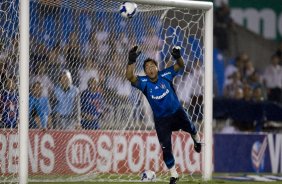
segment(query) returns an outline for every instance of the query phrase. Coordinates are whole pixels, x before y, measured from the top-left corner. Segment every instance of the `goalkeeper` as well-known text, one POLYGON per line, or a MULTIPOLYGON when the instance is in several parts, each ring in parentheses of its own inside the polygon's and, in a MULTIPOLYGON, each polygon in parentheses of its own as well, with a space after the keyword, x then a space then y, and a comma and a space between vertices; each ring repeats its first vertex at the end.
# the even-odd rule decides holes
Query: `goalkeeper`
POLYGON ((161 71, 158 70, 158 65, 156 61, 150 58, 146 59, 143 64, 143 68, 146 76, 138 76, 134 75, 135 63, 137 58, 141 52, 137 52, 138 46, 134 46, 129 53, 129 59, 126 71, 126 77, 131 83, 135 87, 142 91, 142 92, 146 97, 152 109, 154 116, 155 127, 160 144, 162 148, 164 161, 171 173, 170 184, 175 184, 178 179, 178 174, 176 170, 174 157, 172 152, 171 137, 173 131, 183 130, 191 134, 191 136, 194 142, 194 148, 196 152, 201 153, 201 143, 196 129, 193 123, 188 118, 188 116, 181 105, 173 87, 172 81, 179 71, 184 68, 184 63, 180 53, 181 47, 174 47, 171 54, 177 62, 174 65, 161 71))

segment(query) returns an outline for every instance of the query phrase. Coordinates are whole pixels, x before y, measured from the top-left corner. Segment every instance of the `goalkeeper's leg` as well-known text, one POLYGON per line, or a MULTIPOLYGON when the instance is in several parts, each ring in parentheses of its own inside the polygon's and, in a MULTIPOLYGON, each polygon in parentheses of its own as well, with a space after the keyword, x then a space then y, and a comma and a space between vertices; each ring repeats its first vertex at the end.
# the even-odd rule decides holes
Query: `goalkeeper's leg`
POLYGON ((182 129, 182 130, 187 132, 190 133, 191 136, 193 140, 194 144, 194 150, 199 153, 201 152, 201 144, 200 137, 195 126, 193 122, 189 120, 187 112, 182 108, 180 108, 176 113, 177 122, 175 126, 177 127, 174 129, 182 129))
POLYGON ((170 119, 168 118, 161 120, 155 120, 155 125, 158 138, 162 149, 163 155, 163 159, 167 167, 170 171, 171 175, 170 183, 174 184, 178 180, 178 176, 179 177, 175 167, 175 160, 173 155, 172 148, 171 140, 172 130, 171 126, 172 122, 168 120, 170 119))

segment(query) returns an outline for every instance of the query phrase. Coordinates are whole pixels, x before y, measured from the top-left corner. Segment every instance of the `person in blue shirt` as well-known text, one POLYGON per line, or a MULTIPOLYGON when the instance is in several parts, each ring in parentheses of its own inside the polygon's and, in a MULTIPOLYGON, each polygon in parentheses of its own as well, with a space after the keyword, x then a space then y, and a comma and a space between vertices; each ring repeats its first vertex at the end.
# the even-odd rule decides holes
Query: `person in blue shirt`
POLYGON ((126 70, 126 77, 131 83, 135 87, 141 91, 146 97, 151 107, 153 112, 156 132, 162 148, 164 161, 171 174, 170 184, 175 184, 178 180, 178 174, 176 170, 174 157, 172 152, 171 137, 173 131, 183 130, 191 134, 191 136, 194 142, 194 148, 196 152, 200 153, 201 149, 201 143, 195 125, 189 119, 187 114, 181 105, 173 87, 173 79, 181 69, 185 68, 184 62, 181 56, 181 47, 174 47, 171 54, 177 62, 174 65, 161 71, 158 70, 158 65, 156 61, 150 58, 146 59, 143 64, 143 68, 145 72, 146 76, 136 76, 134 73, 136 59, 140 55, 140 51, 137 52, 138 46, 134 46, 129 52, 129 61, 126 70))
POLYGON ((47 129, 49 114, 50 116, 50 107, 49 100, 47 97, 43 97, 42 94, 42 90, 43 92, 42 86, 40 82, 36 82, 32 85, 31 90, 31 92, 29 98, 29 128, 39 128, 43 130, 45 130, 47 129), (39 122, 37 124, 37 118, 39 118, 39 122))
POLYGON ((88 88, 81 93, 81 125, 83 129, 90 130, 96 130, 100 128, 99 124, 99 120, 102 114, 103 110, 102 105, 103 107, 103 97, 101 93, 97 90, 97 82, 95 78, 93 77, 88 80, 87 85, 88 83, 88 88))
POLYGON ((80 127, 81 119, 80 121, 81 116, 80 109, 81 111, 80 104, 80 94, 78 88, 74 85, 73 84, 71 74, 68 70, 63 70, 60 75, 59 83, 55 86, 53 94, 51 95, 51 99, 54 104, 53 103, 53 108, 52 112, 53 116, 53 125, 55 129, 70 130, 79 129, 80 127))

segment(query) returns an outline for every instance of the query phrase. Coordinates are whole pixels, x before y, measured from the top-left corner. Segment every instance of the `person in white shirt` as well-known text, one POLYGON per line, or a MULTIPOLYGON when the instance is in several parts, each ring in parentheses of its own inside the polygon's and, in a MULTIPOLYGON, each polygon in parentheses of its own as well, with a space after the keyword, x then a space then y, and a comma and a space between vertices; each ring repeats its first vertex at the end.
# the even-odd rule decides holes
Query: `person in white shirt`
POLYGON ((267 99, 270 101, 278 102, 278 103, 282 102, 281 100, 282 84, 282 69, 280 65, 279 64, 279 58, 277 55, 273 55, 271 58, 271 64, 266 68, 263 76, 263 80, 265 85, 267 89, 267 99))
POLYGON ((39 83, 41 84, 43 89, 42 93, 42 97, 46 97, 48 98, 51 91, 53 90, 54 86, 54 85, 47 74, 46 68, 45 64, 41 64, 37 70, 37 74, 32 76, 31 77, 31 84, 33 84, 37 82, 41 82, 39 83))
POLYGON ((88 58, 83 68, 79 70, 79 87, 80 91, 83 91, 88 88, 87 87, 88 80, 91 78, 95 78, 97 82, 98 80, 99 82, 99 75, 98 71, 95 66, 95 61, 90 58, 88 58))

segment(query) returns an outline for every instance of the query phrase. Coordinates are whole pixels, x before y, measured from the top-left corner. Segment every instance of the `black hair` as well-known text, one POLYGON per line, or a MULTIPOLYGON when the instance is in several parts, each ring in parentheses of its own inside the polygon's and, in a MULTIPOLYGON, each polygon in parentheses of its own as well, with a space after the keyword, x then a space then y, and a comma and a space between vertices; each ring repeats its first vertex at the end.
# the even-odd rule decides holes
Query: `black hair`
POLYGON ((143 68, 145 72, 145 67, 146 63, 152 61, 157 67, 158 65, 157 61, 155 61, 155 60, 151 58, 147 58, 145 61, 144 59, 143 68))
POLYGON ((95 81, 97 86, 97 81, 95 77, 91 77, 87 82, 87 86, 89 87, 91 85, 92 81, 95 81))
POLYGON ((37 85, 40 85, 42 88, 42 85, 40 81, 38 81, 34 82, 31 86, 31 88, 33 88, 37 85))
POLYGON ((280 58, 279 55, 275 54, 274 53, 271 57, 271 60, 274 60, 272 59, 278 58, 279 59, 280 58))

